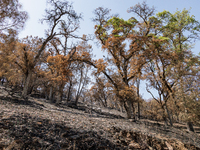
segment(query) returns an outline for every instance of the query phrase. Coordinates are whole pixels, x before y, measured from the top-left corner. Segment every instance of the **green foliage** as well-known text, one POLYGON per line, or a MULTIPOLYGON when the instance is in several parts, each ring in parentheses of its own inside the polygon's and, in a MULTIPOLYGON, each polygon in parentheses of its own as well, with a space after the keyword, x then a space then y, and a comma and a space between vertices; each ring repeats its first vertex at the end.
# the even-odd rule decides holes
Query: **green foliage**
POLYGON ((125 36, 132 31, 132 30, 135 26, 137 22, 137 20, 133 17, 128 20, 127 21, 121 18, 115 17, 112 18, 108 20, 106 25, 109 27, 111 27, 113 29, 113 33, 115 37, 121 37, 120 33, 122 33, 122 37, 123 36, 125 35, 125 36))
MULTIPOLYGON (((189 34, 198 35, 200 30, 200 24, 195 18, 192 14, 191 16, 189 10, 184 9, 181 11, 177 11, 173 14, 166 10, 157 14, 158 19, 162 21, 163 25, 162 23, 161 31, 163 31, 163 33, 169 36, 173 36, 173 35, 177 37, 177 38, 181 36, 182 40, 184 41, 188 38, 184 38, 185 36, 184 37, 185 32, 189 32, 189 34), (180 34, 179 36, 177 35, 180 34)), ((197 38, 195 37, 193 36, 193 38, 197 38)))
POLYGON ((168 42, 169 38, 167 37, 165 37, 159 36, 158 39, 163 40, 167 40, 168 42))

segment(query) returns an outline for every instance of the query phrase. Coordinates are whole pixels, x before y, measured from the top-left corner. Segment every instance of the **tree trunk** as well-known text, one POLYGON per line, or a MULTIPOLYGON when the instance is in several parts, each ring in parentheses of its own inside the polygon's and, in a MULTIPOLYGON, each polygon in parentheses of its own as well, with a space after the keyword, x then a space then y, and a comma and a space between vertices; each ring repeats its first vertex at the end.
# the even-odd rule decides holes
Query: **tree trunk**
POLYGON ((78 103, 79 98, 82 92, 84 85, 85 87, 86 82, 88 69, 86 69, 85 77, 83 79, 83 70, 81 70, 81 77, 79 83, 79 85, 76 97, 75 101, 75 105, 79 104, 78 103), (82 82, 83 80, 83 84, 82 82), (82 83, 82 87, 81 85, 82 83))
POLYGON ((171 116, 167 106, 166 104, 165 107, 169 120, 170 126, 173 126, 173 124, 171 116))
POLYGON ((118 104, 120 109, 120 112, 123 113, 124 111, 123 106, 123 102, 121 100, 118 104))
POLYGON ((45 99, 48 100, 49 98, 48 99, 48 95, 45 91, 45 99))
POLYGON ((124 106, 120 105, 119 104, 120 112, 123 113, 123 107, 124 106))
POLYGON ((52 100, 53 96, 52 98, 53 94, 53 87, 51 85, 49 95, 49 100, 52 101, 52 100))
POLYGON ((30 83, 29 82, 29 86, 27 95, 32 93, 34 86, 30 83))
POLYGON ((1 84, 3 87, 4 81, 4 77, 2 77, 1 80, 1 84))
POLYGON ((126 100, 128 101, 124 102, 124 106, 127 114, 127 119, 135 119, 135 116, 134 118, 132 107, 133 109, 131 100, 126 100))
POLYGON ((168 127, 168 123, 167 118, 164 111, 163 112, 163 119, 166 127, 167 125, 168 127))
POLYGON ((70 84, 68 89, 67 102, 68 103, 70 101, 71 97, 71 91, 72 85, 72 81, 70 79, 70 84))
POLYGON ((192 122, 187 122, 187 127, 188 131, 194 132, 194 130, 192 122))
POLYGON ((59 91, 58 93, 59 95, 56 101, 56 103, 58 103, 62 102, 63 98, 63 91, 59 91))
POLYGON ((140 110, 140 103, 139 101, 137 106, 138 108, 138 119, 142 118, 141 117, 140 110))
POLYGON ((59 92, 58 90, 59 96, 57 100, 57 104, 58 103, 62 102, 63 98, 63 95, 64 83, 62 83, 59 88, 59 92))
POLYGON ((167 125, 168 127, 168 123, 167 118, 165 113, 165 109, 163 105, 161 103, 162 113, 163 113, 162 116, 163 119, 166 127, 167 125))
POLYGON ((22 93, 22 97, 25 98, 27 98, 29 88, 31 79, 32 73, 31 71, 28 71, 26 75, 23 89, 22 93))
POLYGON ((138 105, 138 119, 140 119, 140 101, 139 103, 140 98, 140 94, 138 93, 140 93, 139 89, 140 85, 140 79, 137 78, 136 83, 137 81, 137 93, 138 103, 137 107, 138 105))

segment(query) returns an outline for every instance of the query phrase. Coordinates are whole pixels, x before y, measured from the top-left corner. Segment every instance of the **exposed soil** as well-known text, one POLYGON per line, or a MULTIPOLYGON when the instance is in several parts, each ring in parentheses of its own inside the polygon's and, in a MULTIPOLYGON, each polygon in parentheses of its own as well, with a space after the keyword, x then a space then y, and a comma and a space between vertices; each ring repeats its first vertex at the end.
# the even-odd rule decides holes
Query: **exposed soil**
POLYGON ((162 123, 158 123, 148 120, 142 120, 134 122, 131 120, 124 119, 125 115, 115 110, 102 108, 100 109, 94 106, 87 106, 81 103, 76 107, 72 105, 61 104, 57 105, 51 103, 47 100, 34 98, 30 97, 28 101, 25 101, 16 95, 12 95, 15 97, 6 96, 6 93, 2 87, 0 87, 0 149, 4 149, 8 150, 15 149, 33 149, 56 150, 63 149, 76 150, 92 149, 90 150, 100 149, 104 150, 139 149, 157 149, 161 150, 168 149, 181 149, 179 150, 188 149, 200 150, 200 138, 198 134, 187 132, 184 125, 178 125, 174 127, 165 127, 162 123))

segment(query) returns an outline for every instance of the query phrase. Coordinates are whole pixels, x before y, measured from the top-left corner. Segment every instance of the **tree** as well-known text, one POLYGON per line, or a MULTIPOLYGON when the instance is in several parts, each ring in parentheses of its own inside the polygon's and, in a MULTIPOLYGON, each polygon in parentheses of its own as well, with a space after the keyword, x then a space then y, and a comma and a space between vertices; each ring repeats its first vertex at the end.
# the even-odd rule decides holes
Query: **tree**
POLYGON ((82 65, 81 63, 79 69, 80 73, 79 80, 78 82, 78 78, 76 78, 77 82, 77 87, 75 101, 75 105, 79 104, 78 103, 78 101, 82 93, 83 89, 85 89, 87 85, 89 82, 88 74, 89 68, 90 67, 86 64, 82 63, 82 65))
POLYGON ((199 89, 200 85, 199 78, 199 63, 194 67, 193 65, 193 69, 195 68, 196 72, 195 70, 196 73, 194 73, 194 69, 192 75, 189 75, 182 77, 176 87, 175 100, 179 102, 178 106, 181 109, 177 110, 180 115, 182 114, 181 121, 192 122, 196 124, 198 124, 200 123, 199 104, 200 93, 199 89))
MULTIPOLYGON (((48 9, 46 9, 46 15, 42 20, 43 23, 44 21, 49 25, 49 29, 47 30, 46 31, 46 38, 43 40, 41 45, 37 52, 37 53, 34 58, 32 67, 29 68, 27 78, 28 79, 31 77, 33 70, 34 67, 40 57, 46 46, 54 37, 59 36, 67 36, 67 33, 64 31, 68 29, 67 28, 65 18, 66 16, 67 20, 74 21, 79 20, 81 17, 81 15, 79 15, 74 11, 72 6, 69 2, 65 1, 50 0, 49 3, 52 6, 48 9)), ((28 89, 30 81, 29 80, 25 80, 27 81, 25 82, 22 94, 23 97, 26 97, 28 92, 28 89)))
POLYGON ((96 81, 93 86, 92 86, 90 90, 92 97, 102 105, 105 107, 109 106, 108 105, 108 101, 109 97, 111 94, 111 90, 109 90, 109 86, 108 84, 107 86, 108 82, 104 76, 99 76, 101 77, 96 77, 96 81))
POLYGON ((144 20, 140 22, 133 17, 126 21, 120 18, 114 17, 110 19, 102 26, 100 22, 96 27, 96 32, 95 32, 97 39, 101 42, 103 50, 107 51, 108 55, 106 62, 109 63, 109 67, 113 67, 117 71, 114 71, 109 68, 105 66, 101 71, 108 79, 112 84, 117 96, 118 96, 123 103, 127 113, 127 118, 133 118, 132 113, 134 113, 134 109, 133 102, 137 102, 136 96, 135 87, 130 85, 131 81, 135 79, 141 72, 143 65, 148 61, 148 57, 147 53, 151 53, 152 49, 149 47, 145 46, 152 38, 148 36, 149 34, 149 30, 154 26, 146 24, 147 22, 153 14, 154 8, 148 8, 144 2, 142 5, 137 5, 129 10, 129 12, 134 12, 144 20))
MULTIPOLYGON (((59 45, 63 47, 63 53, 66 55, 68 47, 66 45, 66 40, 64 44, 58 42, 63 41, 59 38, 65 37, 65 41, 68 37, 74 37, 76 36, 72 34, 78 27, 78 23, 80 18, 81 20, 81 15, 76 13, 73 9, 72 4, 66 1, 63 1, 51 0, 47 3, 51 5, 47 10, 46 8, 46 16, 40 21, 45 22, 49 25, 49 29, 46 32, 46 38, 44 39, 39 38, 36 40, 31 40, 27 39, 27 41, 23 41, 21 42, 21 46, 16 47, 18 48, 18 53, 21 53, 21 56, 16 56, 16 59, 20 59, 25 64, 26 72, 23 80, 24 82, 23 86, 22 97, 26 98, 30 87, 31 81, 31 77, 33 76, 35 68, 37 67, 37 65, 46 49, 47 46, 49 46, 50 42, 56 41, 59 45), (28 53, 33 52, 32 56, 28 53), (33 51, 32 49, 34 49, 34 53, 33 51), (71 27, 73 26, 74 28, 71 27)), ((14 51, 17 44, 10 49, 10 52, 14 51)), ((24 67, 19 66, 21 62, 15 61, 15 62, 19 67, 24 68, 24 67)), ((57 50, 58 47, 53 47, 57 50)), ((15 53, 14 53, 13 55, 19 55, 15 53)), ((15 3, 12 4, 15 6, 15 3)), ((20 6, 16 6, 17 8, 20 6)))
POLYGON ((194 16, 190 16, 188 11, 184 9, 182 12, 178 11, 173 14, 167 11, 165 11, 158 13, 156 18, 157 22, 157 27, 154 32, 155 32, 154 37, 158 40, 154 42, 156 48, 156 52, 154 54, 155 57, 148 63, 147 73, 148 79, 150 86, 157 90, 159 97, 157 98, 151 93, 149 89, 147 90, 152 96, 160 105, 163 109, 163 115, 165 122, 167 118, 170 120, 170 125, 173 125, 171 113, 168 108, 168 104, 167 104, 170 99, 174 101, 174 105, 178 106, 174 96, 176 92, 175 86, 182 80, 182 78, 193 74, 192 67, 198 60, 198 58, 192 54, 191 50, 191 46, 190 42, 195 39, 199 38, 199 32, 200 26, 199 22, 195 20, 194 16), (165 119, 165 111, 168 117, 165 119))
MULTIPOLYGON (((62 101, 63 94, 63 90, 66 83, 72 75, 72 71, 70 67, 71 65, 71 61, 70 59, 73 54, 73 53, 66 56, 60 55, 53 56, 49 56, 47 59, 49 73, 47 74, 50 74, 50 79, 51 85, 50 85, 51 90, 52 90, 53 86, 56 90, 53 92, 58 92, 58 96, 57 101, 58 102, 62 101)), ((52 100, 52 91, 50 91, 50 99, 52 100)), ((77 49, 73 49, 74 52, 77 49)))
POLYGON ((28 17, 27 12, 23 11, 20 10, 22 6, 19 4, 18 0, 0 0, 0 11, 1 9, 0 16, 0 33, 1 35, 4 30, 4 34, 7 29, 11 30, 10 29, 16 30, 21 29, 24 25, 24 24, 28 17))
POLYGON ((136 93, 134 90, 134 86, 130 86, 130 82, 140 73, 143 66, 146 62, 148 58, 149 53, 153 50, 151 47, 145 47, 145 43, 148 43, 153 38, 149 36, 149 29, 154 26, 142 26, 147 19, 153 14, 153 8, 149 8, 144 4, 140 5, 135 6, 132 10, 133 10, 139 14, 142 12, 145 19, 141 22, 138 21, 133 17, 126 21, 117 17, 114 17, 108 20, 103 20, 106 18, 110 18, 108 13, 109 13, 108 9, 97 8, 95 11, 95 18, 94 20, 98 23, 95 27, 96 31, 95 32, 96 37, 102 46, 102 49, 107 52, 108 56, 107 58, 96 60, 94 60, 78 57, 77 60, 83 61, 97 68, 96 74, 104 74, 107 78, 109 82, 112 86, 113 90, 117 96, 123 104, 127 113, 127 118, 133 118, 134 108, 133 102, 137 101, 136 97, 136 93))
POLYGON ((13 75, 9 73, 12 72, 8 69, 11 67, 7 64, 7 56, 5 59, 5 57, 9 52, 12 48, 13 51, 18 31, 23 28, 24 25, 28 17, 27 12, 19 10, 22 6, 19 4, 18 0, 0 0, 0 46, 0 60, 1 65, 0 78, 2 78, 4 79, 6 75, 8 78, 8 74, 13 75))
MULTIPOLYGON (((0 59, 1 63, 0 70, 1 68, 0 75, 1 73, 0 77, 2 78, 3 77, 7 78, 7 81, 9 81, 16 75, 17 71, 13 66, 13 64, 10 64, 10 57, 7 56, 9 56, 13 53, 16 43, 16 31, 12 30, 9 30, 8 35, 4 34, 3 35, 2 37, 1 35, 0 48, 0 59)), ((20 78, 16 78, 14 79, 18 79, 20 78)))
POLYGON ((137 104, 138 108, 138 118, 139 120, 141 116, 140 103, 141 103, 139 99, 140 99, 140 80, 138 77, 136 80, 137 91, 138 105, 137 104))

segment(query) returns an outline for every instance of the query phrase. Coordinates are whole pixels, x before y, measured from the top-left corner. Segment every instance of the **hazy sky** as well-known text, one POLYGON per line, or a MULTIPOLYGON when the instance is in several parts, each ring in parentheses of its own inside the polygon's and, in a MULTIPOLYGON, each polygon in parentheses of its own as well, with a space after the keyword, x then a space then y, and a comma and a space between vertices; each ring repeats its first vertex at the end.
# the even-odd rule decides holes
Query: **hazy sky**
MULTIPOLYGON (((94 16, 92 12, 93 12, 95 8, 102 6, 111 9, 111 13, 114 14, 118 13, 121 18, 127 19, 133 16, 133 14, 131 14, 127 13, 127 9, 133 6, 139 2, 142 2, 142 0, 75 0, 71 1, 69 0, 69 2, 73 2, 73 5, 76 12, 84 14, 83 15, 83 19, 80 24, 81 28, 79 31, 79 35, 86 34, 93 34, 94 32, 94 23, 90 19, 94 16)), ((27 11, 29 15, 29 19, 26 23, 25 29, 20 33, 19 37, 22 38, 27 36, 28 35, 43 37, 44 35, 45 25, 40 24, 39 21, 43 16, 44 15, 44 11, 46 7, 46 0, 19 0, 23 7, 23 10, 27 11)), ((160 12, 164 10, 167 10, 173 13, 178 9, 179 10, 183 10, 184 8, 189 9, 190 9, 191 15, 194 15, 196 20, 200 21, 200 0, 146 0, 147 4, 149 4, 149 6, 153 6, 156 8, 157 12, 160 12)), ((102 55, 101 49, 100 47, 96 47, 93 43, 94 42, 90 42, 93 46, 93 53, 99 57, 103 56, 102 55)), ((197 54, 200 52, 200 41, 197 41, 193 50, 194 53, 197 54)), ((144 97, 148 97, 145 93, 144 97)), ((143 91, 145 90, 144 88, 143 91)))

